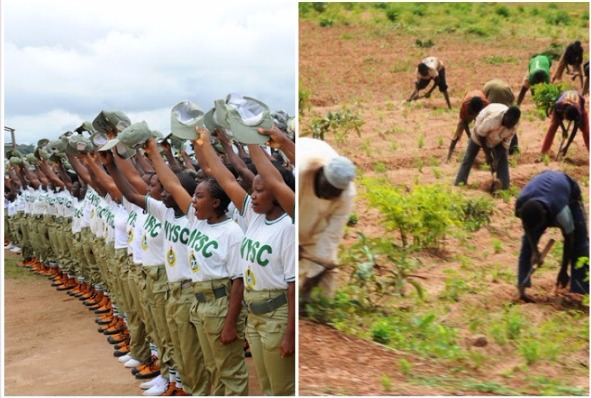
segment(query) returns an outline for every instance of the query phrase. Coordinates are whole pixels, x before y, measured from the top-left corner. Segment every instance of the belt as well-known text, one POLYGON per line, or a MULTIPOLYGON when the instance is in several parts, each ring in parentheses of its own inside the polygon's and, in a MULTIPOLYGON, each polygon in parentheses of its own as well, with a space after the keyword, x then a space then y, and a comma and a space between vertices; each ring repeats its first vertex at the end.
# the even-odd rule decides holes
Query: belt
POLYGON ((287 297, 285 292, 274 298, 261 302, 245 303, 248 310, 254 314, 262 314, 266 313, 271 312, 279 308, 285 304, 287 304, 287 297))
POLYGON ((192 281, 190 280, 186 280, 182 281, 174 282, 169 282, 168 284, 168 288, 171 289, 173 289, 175 284, 178 283, 180 283, 180 288, 183 289, 191 288, 192 286, 192 281))
POLYGON ((203 303, 208 302, 207 298, 212 292, 214 297, 213 301, 214 301, 222 297, 225 297, 227 294, 225 286, 222 286, 209 290, 201 292, 195 294, 195 296, 198 302, 203 303))

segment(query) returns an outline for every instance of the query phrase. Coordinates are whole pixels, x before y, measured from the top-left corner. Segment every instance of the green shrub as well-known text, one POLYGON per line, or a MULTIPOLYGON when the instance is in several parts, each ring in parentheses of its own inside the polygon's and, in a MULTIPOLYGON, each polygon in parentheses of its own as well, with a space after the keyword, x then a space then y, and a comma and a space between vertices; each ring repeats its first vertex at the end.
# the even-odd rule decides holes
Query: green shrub
POLYGON ((334 21, 332 18, 327 16, 324 16, 320 18, 319 25, 321 27, 332 27, 334 23, 334 21))
POLYGON ((329 111, 324 118, 315 117, 311 121, 310 128, 313 138, 325 140, 325 133, 332 132, 335 140, 337 144, 341 144, 345 142, 350 132, 355 131, 358 136, 361 137, 360 127, 364 124, 363 120, 359 118, 358 114, 346 107, 344 107, 340 110, 336 111, 329 111))
POLYGON ((568 13, 562 10, 558 10, 558 11, 547 14, 545 18, 546 23, 550 25, 562 25, 566 26, 571 25, 572 21, 572 19, 568 13))
POLYGON ((509 8, 503 5, 499 6, 498 5, 495 9, 495 14, 505 18, 507 18, 511 15, 510 14, 509 8))
POLYGON ((564 91, 568 90, 569 86, 565 81, 564 82, 554 84, 550 83, 544 83, 533 86, 533 98, 537 109, 544 112, 548 116, 552 111, 556 102, 560 96, 564 91))
POLYGON ((389 8, 387 9, 386 10, 386 16, 389 21, 394 22, 398 21, 399 17, 399 13, 400 14, 398 10, 394 8, 389 8))

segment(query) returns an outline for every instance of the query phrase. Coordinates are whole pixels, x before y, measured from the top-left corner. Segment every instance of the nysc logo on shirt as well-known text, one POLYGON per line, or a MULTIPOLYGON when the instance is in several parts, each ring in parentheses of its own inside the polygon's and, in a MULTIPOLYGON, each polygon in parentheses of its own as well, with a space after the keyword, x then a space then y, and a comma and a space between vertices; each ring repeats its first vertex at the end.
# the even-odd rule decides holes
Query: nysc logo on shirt
POLYGON ((131 228, 127 230, 127 234, 128 236, 127 240, 128 246, 133 241, 134 237, 133 228, 132 230, 131 228))
POLYGON ((245 271, 244 277, 244 281, 248 290, 251 290, 255 288, 256 282, 255 276, 251 269, 249 268, 245 271))
POLYGON ((189 262, 192 272, 195 273, 199 272, 200 268, 198 264, 197 259, 194 253, 192 251, 189 258, 189 262))
POLYGON ((141 241, 141 246, 142 250, 146 251, 148 248, 147 235, 145 232, 142 236, 141 241))
POLYGON ((176 262, 176 255, 174 251, 172 246, 168 249, 167 254, 167 256, 166 256, 168 264, 172 267, 173 266, 175 266, 176 262))

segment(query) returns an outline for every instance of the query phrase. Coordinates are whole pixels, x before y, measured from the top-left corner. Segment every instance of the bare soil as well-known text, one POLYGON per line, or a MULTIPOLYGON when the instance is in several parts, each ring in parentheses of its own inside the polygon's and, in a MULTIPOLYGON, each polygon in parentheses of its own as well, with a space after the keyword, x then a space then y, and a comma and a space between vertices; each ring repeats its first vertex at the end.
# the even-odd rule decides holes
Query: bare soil
MULTIPOLYGON (((143 391, 138 387, 144 380, 138 380, 113 355, 113 346, 107 342, 107 337, 97 331, 98 326, 94 321, 96 315, 85 307, 77 298, 73 298, 63 291, 57 291, 46 277, 30 274, 5 278, 4 289, 4 395, 11 396, 130 396, 141 395, 143 391)), ((250 395, 262 395, 251 358, 246 358, 250 376, 250 395)), ((4 256, 13 259, 17 257, 5 249, 4 256)))
MULTIPOLYGON (((484 44, 443 35, 437 35, 435 48, 425 49, 414 47, 415 36, 383 31, 377 34, 367 27, 337 25, 324 29, 316 23, 300 20, 299 37, 299 75, 301 84, 310 92, 310 108, 300 118, 300 132, 306 134, 313 117, 322 117, 330 110, 339 110, 346 106, 356 111, 364 122, 360 137, 350 131, 345 143, 339 145, 330 133, 325 137, 341 154, 350 157, 364 176, 383 176, 394 184, 406 185, 440 183, 452 185, 466 146, 466 135, 462 137, 450 162, 445 162, 449 143, 456 126, 460 101, 467 91, 480 88, 492 78, 503 79, 511 85, 516 97, 531 54, 548 47, 552 39, 498 40, 484 44), (438 56, 445 62, 452 110, 448 111, 443 96, 436 89, 429 99, 422 99, 409 105, 402 104, 413 90, 414 67, 421 59, 430 55, 438 56), (497 65, 483 61, 494 55, 520 60, 497 65), (376 172, 375 166, 378 162, 385 166, 387 172, 376 172)), ((491 225, 469 236, 472 251, 450 238, 439 253, 422 252, 419 256, 425 266, 418 273, 429 298, 435 300, 451 270, 462 273, 459 255, 469 258, 474 269, 488 270, 493 265, 514 276, 506 280, 484 276, 482 283, 489 285, 481 294, 464 296, 458 303, 452 303, 445 322, 458 328, 468 348, 472 333, 454 318, 471 306, 498 308, 508 304, 519 304, 523 310, 540 320, 552 313, 581 307, 578 301, 567 293, 554 291, 558 257, 548 258, 547 264, 555 264, 553 270, 537 272, 531 293, 539 302, 535 304, 516 303, 516 271, 522 231, 519 221, 513 214, 515 198, 506 202, 497 196, 491 225), (493 252, 493 240, 500 242, 502 250, 493 252)), ((300 318, 299 331, 299 390, 301 395, 448 395, 461 393, 450 388, 412 384, 400 371, 398 361, 402 357, 412 363, 412 369, 423 375, 444 375, 450 370, 437 363, 406 352, 401 353, 340 333, 329 327, 300 318)), ((580 136, 576 137, 565 160, 554 161, 561 135, 556 136, 548 165, 539 162, 541 145, 549 122, 538 118, 529 91, 522 105, 522 116, 518 130, 521 155, 514 157, 510 172, 512 185, 521 188, 537 173, 550 168, 566 172, 581 183, 588 204, 589 155, 580 136)), ((499 382, 521 392, 525 389, 527 374, 518 374, 512 378, 502 377, 506 373, 523 365, 523 359, 511 351, 490 342, 485 348, 470 347, 495 361, 462 375, 484 381, 499 382)), ((556 364, 542 363, 528 367, 532 375, 544 375, 568 385, 589 389, 588 345, 565 363, 556 364)), ((355 231, 361 231, 367 236, 384 236, 379 213, 369 207, 360 194, 356 203, 357 225, 348 228, 343 244, 345 249, 356 241, 355 231)), ((467 195, 481 195, 490 185, 490 172, 479 169, 484 157, 480 154, 466 187, 459 188, 467 195)), ((342 263, 342 284, 346 283, 351 266, 342 263)), ((483 395, 483 391, 466 388, 461 394, 483 395)), ((561 241, 559 233, 551 232, 544 239, 553 237, 561 241)), ((531 390, 528 394, 537 395, 540 391, 531 390)), ((588 41, 582 45, 588 52, 588 41)), ((400 238, 392 233, 392 240, 400 238)))

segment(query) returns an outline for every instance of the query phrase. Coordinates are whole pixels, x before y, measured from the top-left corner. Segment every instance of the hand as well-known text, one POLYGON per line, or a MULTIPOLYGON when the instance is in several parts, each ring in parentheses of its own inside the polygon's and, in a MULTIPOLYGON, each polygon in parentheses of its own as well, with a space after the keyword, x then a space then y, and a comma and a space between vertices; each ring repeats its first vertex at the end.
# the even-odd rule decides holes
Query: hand
POLYGON ((269 136, 270 139, 267 145, 273 148, 280 149, 284 142, 287 137, 284 133, 275 126, 270 129, 265 129, 259 128, 258 131, 260 134, 269 136))
POLYGON ((195 139, 195 143, 200 146, 203 146, 205 142, 209 142, 210 138, 210 136, 207 130, 202 128, 199 128, 199 126, 196 127, 196 131, 197 133, 199 138, 195 139))
POLYGON ((237 339, 237 333, 235 325, 233 325, 229 322, 225 322, 220 336, 220 340, 222 344, 227 344, 231 343, 237 339))
POLYGON ((570 278, 567 271, 561 269, 561 270, 558 275, 557 280, 557 287, 563 288, 567 287, 569 282, 570 278))
POLYGON ((147 153, 152 154, 158 152, 158 145, 154 139, 154 138, 151 137, 145 142, 144 147, 144 148, 147 153))
POLYGON ((217 138, 221 145, 224 147, 230 146, 230 141, 228 137, 225 132, 221 129, 217 128, 213 131, 212 135, 217 138))
POLYGON ((543 261, 541 258, 541 255, 539 251, 538 250, 534 250, 531 255, 530 260, 531 267, 536 266, 538 267, 542 265, 543 261))
POLYGON ((102 163, 102 164, 107 165, 111 164, 113 161, 113 155, 111 151, 99 151, 99 156, 102 163))
POLYGON ((293 336, 289 336, 286 334, 283 339, 280 346, 280 353, 282 358, 290 356, 294 354, 295 350, 295 337, 293 336))

